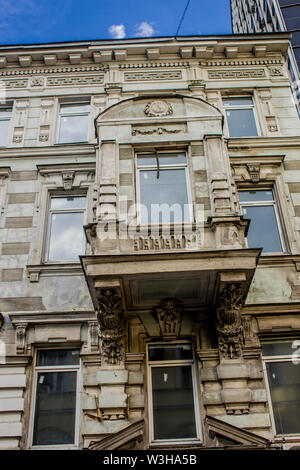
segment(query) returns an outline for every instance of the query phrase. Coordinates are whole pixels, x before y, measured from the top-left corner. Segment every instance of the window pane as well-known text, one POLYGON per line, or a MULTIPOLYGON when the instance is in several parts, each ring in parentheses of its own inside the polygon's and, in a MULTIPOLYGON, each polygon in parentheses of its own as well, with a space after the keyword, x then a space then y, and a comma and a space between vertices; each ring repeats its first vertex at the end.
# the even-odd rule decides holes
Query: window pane
POLYGON ((154 434, 154 439, 175 439, 196 438, 196 429, 191 366, 178 366, 176 367, 152 367, 153 410, 154 434))
POLYGON ((75 113, 73 114, 84 113, 89 113, 90 109, 90 105, 88 103, 84 104, 74 103, 70 103, 66 104, 61 104, 60 107, 61 114, 67 114, 75 113))
POLYGON ((62 143, 83 142, 88 140, 88 121, 89 117, 87 114, 83 116, 61 116, 60 121, 59 142, 62 143))
POLYGON ((34 445, 74 444, 75 418, 76 392, 76 371, 71 372, 56 372, 38 373, 37 381, 36 402, 35 421, 33 441, 34 445))
POLYGON ((264 191, 260 190, 258 191, 240 191, 239 194, 239 198, 241 202, 252 202, 269 201, 273 201, 274 199, 273 193, 272 190, 268 190, 264 191))
POLYGON ((49 252, 48 261, 79 261, 78 256, 84 252, 84 233, 83 231, 84 215, 82 211, 77 213, 64 213, 52 214, 51 219, 51 225, 49 247, 49 252))
MULTIPOLYGON (((159 166, 166 165, 171 165, 186 164, 186 154, 184 153, 158 153, 159 162, 159 166)), ((157 167, 157 160, 155 154, 150 154, 148 155, 144 155, 138 156, 137 162, 137 166, 139 167, 146 166, 153 166, 157 167)))
POLYGON ((271 396, 276 429, 277 433, 281 434, 294 433, 299 433, 300 429, 300 365, 297 365, 290 362, 274 362, 272 363, 267 363, 267 370, 271 396))
POLYGON ((76 209, 85 209, 86 205, 86 197, 84 196, 70 196, 68 197, 52 197, 51 200, 51 204, 50 208, 55 210, 76 209))
POLYGON ((8 120, 0 120, 0 145, 1 147, 5 147, 7 145, 9 129, 10 121, 8 120))
POLYGON ((184 220, 190 220, 189 214, 188 210, 184 211, 184 205, 188 204, 185 169, 171 170, 160 170, 158 176, 156 170, 146 170, 140 172, 140 176, 141 220, 143 224, 149 221, 152 223, 159 223, 180 222, 184 220))
POLYGON ((257 136, 258 134, 254 116, 252 109, 231 109, 226 111, 227 121, 229 129, 229 135, 232 137, 236 137, 257 136))
POLYGON ((271 206, 258 206, 254 207, 248 206, 242 208, 244 217, 251 220, 247 236, 248 244, 249 248, 263 248, 263 252, 282 252, 282 245, 280 239, 278 227, 275 214, 274 207, 270 205, 271 206))
POLYGON ((74 365, 79 365, 79 350, 67 350, 61 349, 63 350, 39 350, 37 353, 37 366, 53 366, 74 365))
POLYGON ((149 361, 182 360, 189 360, 193 359, 192 348, 191 344, 179 344, 173 345, 153 345, 149 346, 148 353, 149 357, 149 361))
POLYGON ((270 342, 262 343, 262 351, 264 356, 269 356, 288 355, 292 355, 295 350, 296 349, 292 348, 293 340, 285 340, 287 341, 270 342))
POLYGON ((253 106, 253 101, 251 97, 241 98, 242 97, 238 97, 236 98, 227 98, 223 99, 224 106, 253 106))

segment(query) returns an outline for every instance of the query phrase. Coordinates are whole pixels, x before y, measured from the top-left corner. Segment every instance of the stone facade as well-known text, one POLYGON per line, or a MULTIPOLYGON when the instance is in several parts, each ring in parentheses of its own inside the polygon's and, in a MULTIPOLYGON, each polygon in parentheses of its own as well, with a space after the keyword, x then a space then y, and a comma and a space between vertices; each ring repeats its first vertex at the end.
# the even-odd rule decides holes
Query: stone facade
POLYGON ((276 426, 261 347, 264 341, 297 340, 300 336, 300 126, 285 63, 289 42, 288 33, 236 37, 147 39, 89 42, 0 48, 0 79, 5 91, 6 103, 13 103, 7 145, 0 148, 0 241, 1 245, 0 320, 0 449, 50 448, 46 445, 35 445, 33 438, 36 422, 38 362, 37 352, 43 350, 80 350, 80 363, 71 370, 78 376, 74 442, 57 447, 95 449, 200 448, 277 448, 289 441, 300 446, 300 430, 292 436, 280 433, 276 426), (148 347, 152 345, 173 346, 192 345, 193 360, 184 363, 193 368, 193 388, 196 434, 176 439, 155 439, 151 375, 152 365, 148 347), (159 152, 186 155, 184 167, 192 216, 188 223, 140 225, 138 206, 140 201, 138 155, 153 154, 159 160, 159 152), (49 197, 69 197, 86 196, 85 222, 86 248, 75 261, 47 260, 46 251, 49 246, 49 197), (282 249, 281 253, 261 252, 261 246, 248 247, 249 220, 244 217, 238 194, 243 190, 274 190, 281 231, 282 249), (81 100, 90 102, 87 142, 61 143, 58 137, 60 106, 67 101, 76 105, 81 100), (230 137, 223 99, 249 97, 253 100, 259 132, 257 136, 230 137))

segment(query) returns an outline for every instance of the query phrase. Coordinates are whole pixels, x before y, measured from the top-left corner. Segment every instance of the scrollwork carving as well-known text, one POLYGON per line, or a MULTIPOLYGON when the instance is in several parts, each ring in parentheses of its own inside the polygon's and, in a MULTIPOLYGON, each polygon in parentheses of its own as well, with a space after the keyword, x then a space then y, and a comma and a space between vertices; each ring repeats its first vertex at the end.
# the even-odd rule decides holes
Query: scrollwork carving
POLYGON ((159 307, 155 309, 162 335, 165 336, 179 336, 180 329, 181 325, 181 314, 182 310, 180 305, 178 301, 173 299, 166 299, 161 302, 159 307))
POLYGON ((97 313, 97 318, 99 325, 99 335, 101 342, 101 351, 104 361, 109 364, 117 364, 123 361, 124 355, 124 337, 125 335, 124 324, 122 302, 119 292, 115 289, 101 289, 97 297, 99 309, 97 313))
POLYGON ((144 112, 147 116, 155 116, 153 117, 165 116, 173 114, 173 110, 171 104, 167 103, 166 101, 160 100, 154 100, 156 101, 149 102, 146 106, 144 112))
POLYGON ((243 334, 243 329, 241 319, 241 308, 243 304, 243 297, 240 285, 236 284, 228 284, 224 289, 221 295, 220 295, 216 311, 217 315, 217 325, 219 348, 220 354, 223 358, 228 359, 239 358, 242 356, 243 334))

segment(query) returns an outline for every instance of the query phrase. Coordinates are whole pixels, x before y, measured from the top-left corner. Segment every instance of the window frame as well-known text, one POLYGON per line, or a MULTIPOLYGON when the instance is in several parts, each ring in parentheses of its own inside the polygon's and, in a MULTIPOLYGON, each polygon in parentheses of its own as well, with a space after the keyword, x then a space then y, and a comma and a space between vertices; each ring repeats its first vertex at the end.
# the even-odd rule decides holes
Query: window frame
POLYGON ((82 384, 81 372, 82 362, 80 355, 80 347, 78 346, 71 347, 61 346, 57 344, 54 348, 44 347, 38 347, 35 351, 33 360, 34 365, 32 385, 31 407, 29 421, 30 419, 29 428, 29 448, 35 450, 53 450, 67 450, 78 449, 79 444, 80 412, 80 392, 82 384), (42 372, 72 372, 72 371, 76 372, 76 390, 75 395, 76 399, 75 410, 74 439, 74 443, 70 444, 58 444, 36 445, 33 444, 34 430, 37 399, 37 386, 38 374, 42 372), (44 350, 48 351, 53 350, 79 350, 79 363, 76 365, 48 366, 37 366, 37 355, 38 351, 44 350))
POLYGON ((8 131, 5 145, 0 145, 0 148, 7 148, 9 144, 11 136, 11 125, 13 114, 13 103, 12 101, 8 101, 7 103, 0 104, 0 111, 8 108, 11 110, 10 113, 10 117, 1 117, 1 113, 0 116, 0 122, 7 121, 9 122, 8 127, 8 131))
MULTIPOLYGON (((266 386, 267 396, 270 413, 271 423, 272 429, 275 437, 285 437, 289 438, 300 437, 300 425, 299 428, 299 433, 290 433, 284 434, 277 432, 273 408, 273 404, 272 400, 267 368, 267 363, 282 362, 292 362, 292 353, 288 355, 280 354, 282 355, 264 356, 262 351, 262 360, 264 379, 266 386)), ((288 338, 282 338, 272 341, 271 339, 267 342, 281 342, 288 338)), ((261 340, 262 343, 268 341, 265 337, 264 340, 261 340)), ((290 338, 291 341, 296 340, 296 338, 290 338)), ((297 339, 300 340, 300 338, 297 339)))
POLYGON ((194 222, 194 214, 191 181, 189 169, 189 153, 187 149, 182 149, 178 148, 174 149, 158 149, 155 148, 142 151, 135 151, 135 163, 136 185, 136 200, 137 206, 136 211, 137 221, 137 225, 147 226, 162 225, 168 224, 173 225, 183 224, 185 223, 190 224, 194 222), (186 158, 186 162, 177 164, 168 164, 160 166, 160 169, 165 170, 170 170, 183 169, 185 172, 185 176, 187 195, 189 210, 189 220, 182 220, 179 222, 163 222, 158 224, 149 222, 147 223, 141 222, 141 215, 140 211, 141 199, 141 184, 140 171, 157 171, 157 165, 148 165, 138 166, 138 160, 139 156, 147 155, 151 154, 155 155, 156 154, 165 154, 184 153, 186 158))
MULTIPOLYGON (((238 197, 240 192, 259 191, 272 191, 273 197, 273 201, 255 201, 251 202, 241 201, 239 197, 239 202, 241 209, 243 217, 244 217, 243 211, 243 207, 247 206, 254 207, 272 206, 274 209, 275 218, 278 230, 280 240, 282 247, 282 251, 276 252, 269 251, 261 253, 261 256, 265 256, 277 254, 285 254, 289 251, 288 246, 286 234, 282 217, 280 212, 279 203, 278 204, 279 199, 277 195, 276 187, 274 185, 270 186, 266 185, 261 186, 259 185, 254 187, 244 186, 238 187, 238 197)), ((250 223, 251 225, 251 218, 250 223)), ((247 217, 244 218, 247 219, 247 217)))
POLYGON ((257 109, 254 97, 254 95, 251 94, 247 95, 222 95, 222 102, 223 108, 225 112, 225 117, 227 132, 229 138, 243 138, 260 137, 262 134, 262 129, 260 125, 257 109), (241 136, 239 137, 231 136, 226 111, 229 110, 243 110, 246 109, 250 109, 252 110, 255 123, 257 132, 257 134, 252 136, 241 136), (226 106, 224 100, 229 99, 236 99, 234 98, 241 99, 252 99, 252 105, 242 105, 230 106, 226 106))
MULTIPOLYGON (((59 192, 49 192, 48 196, 46 216, 47 216, 46 227, 44 237, 43 262, 48 265, 53 264, 64 264, 68 263, 72 264, 77 264, 81 261, 78 259, 77 261, 73 260, 49 260, 49 255, 51 235, 51 229, 52 213, 76 213, 83 212, 84 215, 83 220, 83 228, 86 223, 87 217, 87 194, 83 192, 72 191, 67 193, 59 192), (85 209, 68 209, 57 210, 59 209, 51 210, 51 200, 55 198, 67 198, 69 197, 85 197, 85 203, 86 201, 85 209)), ((83 254, 85 253, 86 245, 85 237, 83 236, 83 254)))
POLYGON ((91 97, 83 97, 78 99, 70 98, 64 98, 59 100, 58 105, 58 112, 57 127, 56 131, 55 140, 56 144, 62 145, 75 144, 88 143, 90 140, 90 132, 91 124, 90 126, 91 108, 91 97), (86 140, 82 141, 83 140, 72 142, 64 142, 60 141, 61 123, 61 119, 64 117, 73 117, 76 116, 86 116, 88 117, 87 121, 87 125, 86 140), (69 113, 62 112, 62 105, 89 105, 89 111, 69 113))
POLYGON ((146 350, 147 377, 148 401, 149 431, 149 443, 158 446, 163 446, 167 444, 173 444, 173 445, 202 443, 203 439, 201 424, 200 413, 199 392, 197 386, 197 376, 195 356, 194 346, 192 341, 184 340, 180 341, 152 341, 146 344, 146 350), (154 434, 153 398, 152 381, 152 368, 165 366, 174 367, 187 366, 188 364, 191 368, 192 383, 193 389, 194 410, 196 433, 196 438, 176 439, 155 439, 154 434), (193 357, 192 359, 183 360, 151 361, 149 359, 149 346, 160 345, 160 346, 169 345, 175 345, 178 344, 190 344, 192 349, 193 357))

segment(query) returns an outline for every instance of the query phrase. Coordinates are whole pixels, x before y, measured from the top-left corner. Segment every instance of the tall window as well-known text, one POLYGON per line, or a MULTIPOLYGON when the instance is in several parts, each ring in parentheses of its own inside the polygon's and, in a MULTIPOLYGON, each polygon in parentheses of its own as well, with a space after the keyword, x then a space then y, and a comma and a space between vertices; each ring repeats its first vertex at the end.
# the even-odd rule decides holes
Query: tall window
POLYGON ((79 355, 79 350, 71 350, 64 349, 60 350, 41 350, 37 351, 35 374, 35 391, 34 418, 32 440, 32 446, 59 445, 75 445, 77 442, 76 421, 78 418, 77 401, 77 396, 79 392, 78 385, 78 376, 80 360, 79 355))
POLYGON ((139 215, 140 223, 144 224, 148 223, 157 224, 161 223, 192 222, 192 212, 190 188, 188 180, 188 173, 186 152, 158 152, 156 153, 149 153, 139 154, 137 158, 137 178, 139 210, 139 215))
POLYGON ((243 215, 246 219, 250 219, 250 224, 247 236, 247 239, 249 248, 263 248, 263 252, 280 252, 284 251, 284 247, 283 240, 274 193, 272 189, 265 189, 267 190, 239 191, 239 198, 242 209, 243 215))
POLYGON ((89 101, 76 102, 69 101, 71 102, 60 102, 59 118, 58 143, 67 143, 84 142, 88 141, 89 119, 90 105, 89 101))
POLYGON ((254 105, 252 97, 232 97, 230 98, 223 98, 223 105, 225 110, 229 132, 230 137, 237 137, 258 136, 258 125, 255 112, 254 105))
POLYGON ((86 196, 71 196, 51 196, 50 201, 47 242, 46 251, 46 261, 51 262, 66 262, 79 261, 78 256, 84 253, 84 233, 83 229, 86 204, 86 196))
POLYGON ((295 341, 290 340, 273 342, 272 341, 263 343, 262 348, 264 362, 272 408, 273 416, 273 423, 277 434, 300 434, 300 357, 299 353, 300 343, 299 339, 295 341))
POLYGON ((154 344, 148 346, 148 361, 150 372, 150 394, 149 401, 150 403, 151 441, 181 441, 199 439, 199 428, 197 418, 199 415, 194 373, 192 344, 186 343, 181 344, 154 344))
POLYGON ((6 147, 8 142, 8 138, 9 132, 10 122, 12 114, 12 107, 11 103, 6 105, 1 105, 0 108, 0 147, 6 147))

